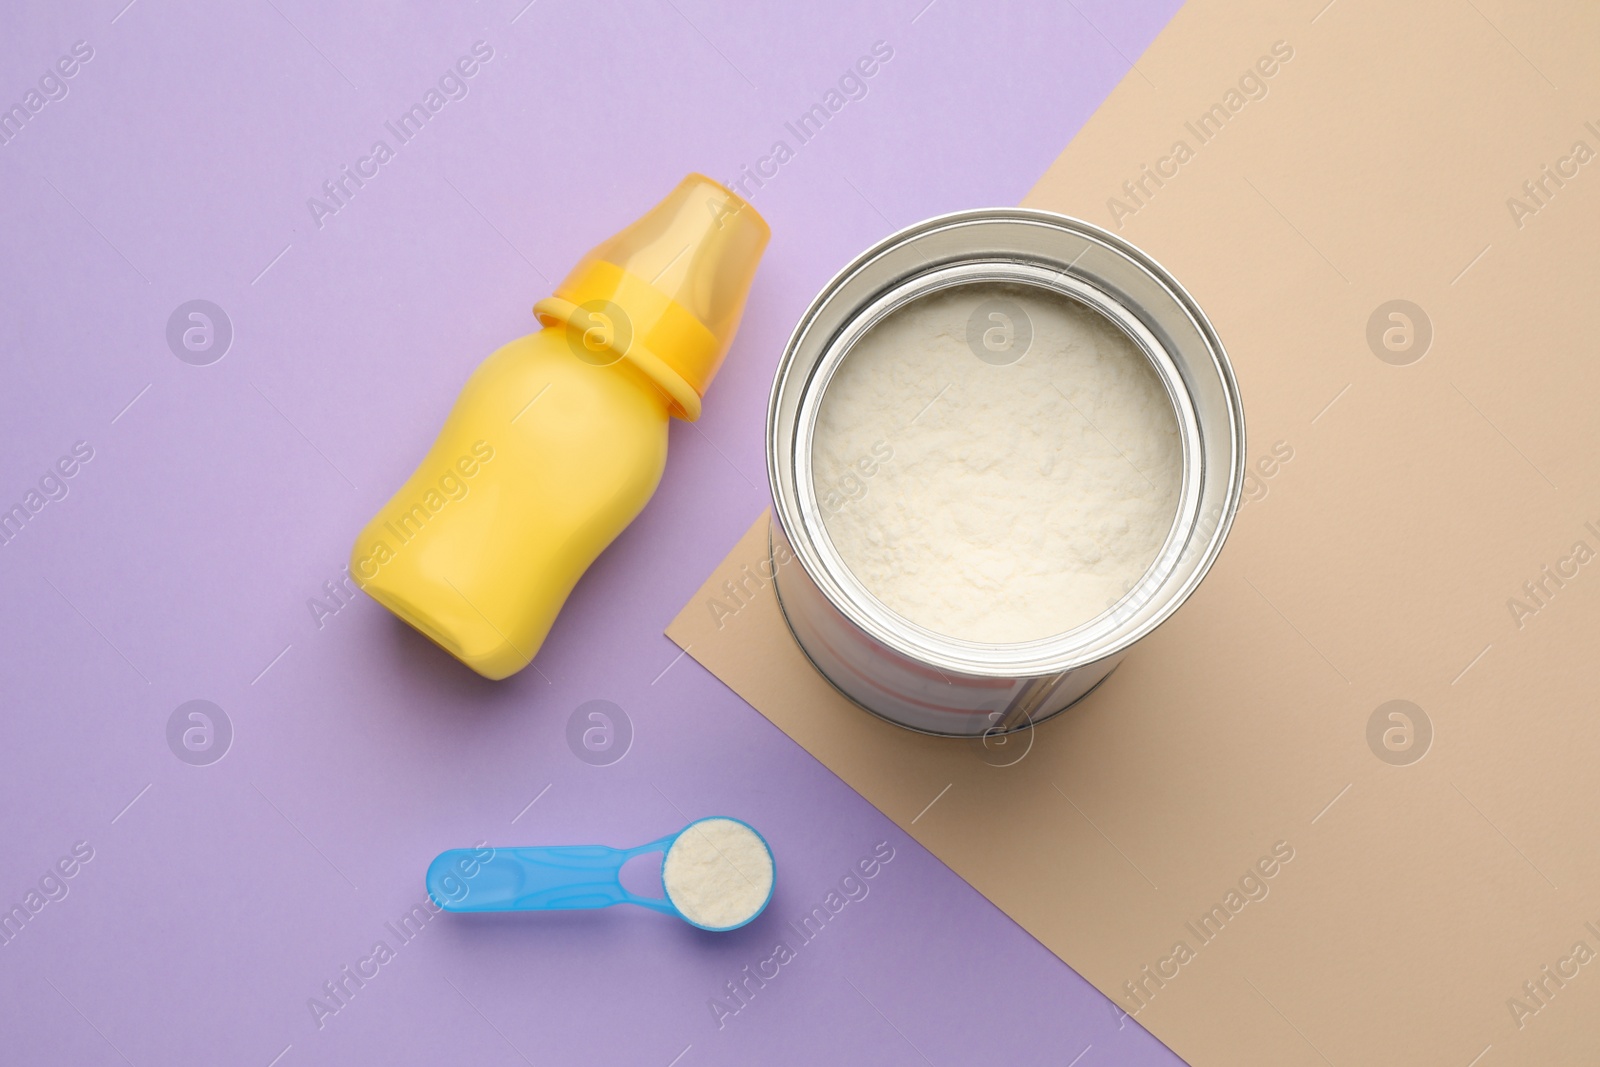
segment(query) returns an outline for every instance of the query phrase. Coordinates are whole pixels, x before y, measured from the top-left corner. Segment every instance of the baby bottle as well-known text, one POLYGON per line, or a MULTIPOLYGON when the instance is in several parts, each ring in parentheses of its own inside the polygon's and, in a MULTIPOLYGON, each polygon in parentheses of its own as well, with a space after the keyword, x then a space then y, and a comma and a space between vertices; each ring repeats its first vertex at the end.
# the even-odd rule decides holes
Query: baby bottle
POLYGON ((660 481, 666 458, 669 417, 697 420, 702 397, 734 337, 753 276, 771 231, 754 209, 720 184, 698 174, 689 176, 642 218, 589 252, 550 296, 533 306, 542 329, 500 347, 472 373, 422 464, 357 537, 349 571, 368 594, 480 674, 505 679, 531 662, 580 575, 645 506, 660 481))

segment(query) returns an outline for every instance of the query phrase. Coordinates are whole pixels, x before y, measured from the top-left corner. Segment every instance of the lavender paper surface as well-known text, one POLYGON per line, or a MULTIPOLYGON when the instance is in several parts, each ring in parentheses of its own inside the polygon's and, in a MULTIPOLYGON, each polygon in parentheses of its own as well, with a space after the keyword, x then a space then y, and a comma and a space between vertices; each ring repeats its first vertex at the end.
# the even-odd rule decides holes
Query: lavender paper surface
POLYGON ((0 908, 17 907, 0 948, 6 1062, 303 1064, 465 1062, 1168 1064, 1170 1053, 661 635, 677 608, 767 502, 761 451, 766 392, 783 340, 807 301, 841 263, 886 232, 940 211, 1019 201, 1175 9, 1176 3, 850 6, 478 4, 457 12, 374 2, 332 10, 295 0, 222 6, 117 0, 88 7, 35 4, 0 15, 0 194, 7 208, 0 279, 0 508, 23 507, 0 548, 6 709, 0 759, 0 908), (475 677, 342 582, 351 537, 419 459, 468 373, 492 349, 534 327, 528 310, 589 246, 632 219, 691 169, 736 182, 743 187, 775 231, 739 337, 696 426, 674 424, 668 472, 655 501, 582 581, 533 669, 498 685, 475 677), (771 910, 748 929, 716 938, 631 908, 563 915, 413 919, 427 862, 440 850, 474 843, 639 843, 714 812, 747 818, 772 841, 781 873, 771 910), (882 841, 895 858, 809 942, 789 928, 882 841), (607 701, 612 747, 595 754, 580 742, 593 701, 607 701), (790 125, 835 89, 844 103, 802 142, 790 125), (879 41, 894 53, 869 77, 840 83, 879 41), (762 986, 743 977, 766 972, 779 939, 794 952, 762 986))

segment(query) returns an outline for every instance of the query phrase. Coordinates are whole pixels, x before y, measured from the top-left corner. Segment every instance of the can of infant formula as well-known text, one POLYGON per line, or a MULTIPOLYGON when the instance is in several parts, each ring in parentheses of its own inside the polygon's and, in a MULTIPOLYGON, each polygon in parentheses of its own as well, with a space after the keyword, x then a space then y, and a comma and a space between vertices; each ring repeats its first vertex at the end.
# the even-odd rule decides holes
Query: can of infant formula
POLYGON ((1246 439, 1239 391, 1223 346, 1201 310, 1168 272, 1134 246, 1086 222, 1038 210, 990 209, 940 216, 902 230, 860 255, 824 288, 797 325, 780 363, 769 407, 766 455, 775 511, 769 541, 777 595, 794 638, 817 669, 843 694, 870 712, 913 731, 980 738, 1027 728, 1069 707, 1105 679, 1135 643, 1172 615, 1202 580, 1221 549, 1241 498, 1246 439))

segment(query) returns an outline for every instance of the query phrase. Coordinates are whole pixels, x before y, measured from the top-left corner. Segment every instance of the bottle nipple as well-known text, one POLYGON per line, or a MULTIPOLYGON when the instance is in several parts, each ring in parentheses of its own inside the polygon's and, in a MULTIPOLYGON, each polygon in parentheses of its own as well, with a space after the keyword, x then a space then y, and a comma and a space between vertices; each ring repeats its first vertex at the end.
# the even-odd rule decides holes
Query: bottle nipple
POLYGON ((771 234, 767 223, 746 201, 704 175, 691 174, 645 215, 589 252, 558 286, 554 295, 534 305, 535 314, 546 327, 562 325, 573 331, 580 358, 600 364, 628 358, 671 398, 672 414, 692 422, 699 417, 703 395, 720 366, 736 332, 759 260, 771 234))

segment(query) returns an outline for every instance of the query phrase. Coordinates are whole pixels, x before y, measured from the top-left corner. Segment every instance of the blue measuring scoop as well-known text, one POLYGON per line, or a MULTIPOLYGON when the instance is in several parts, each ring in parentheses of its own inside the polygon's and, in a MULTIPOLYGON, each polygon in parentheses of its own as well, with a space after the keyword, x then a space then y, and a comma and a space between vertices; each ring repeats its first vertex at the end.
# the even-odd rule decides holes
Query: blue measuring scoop
POLYGON ((625 903, 672 915, 700 929, 719 931, 735 930, 758 917, 770 901, 777 877, 771 849, 760 833, 741 820, 715 816, 694 821, 679 831, 638 847, 621 849, 600 845, 545 846, 506 848, 453 849, 442 852, 430 863, 425 880, 428 894, 443 910, 455 912, 484 912, 595 909, 625 903), (734 822, 748 830, 760 843, 772 868, 772 881, 762 902, 751 914, 728 926, 707 926, 688 917, 671 898, 671 890, 663 877, 664 898, 636 895, 621 884, 620 871, 630 859, 653 852, 662 853, 664 870, 667 856, 680 837, 698 825, 713 821, 734 822))

